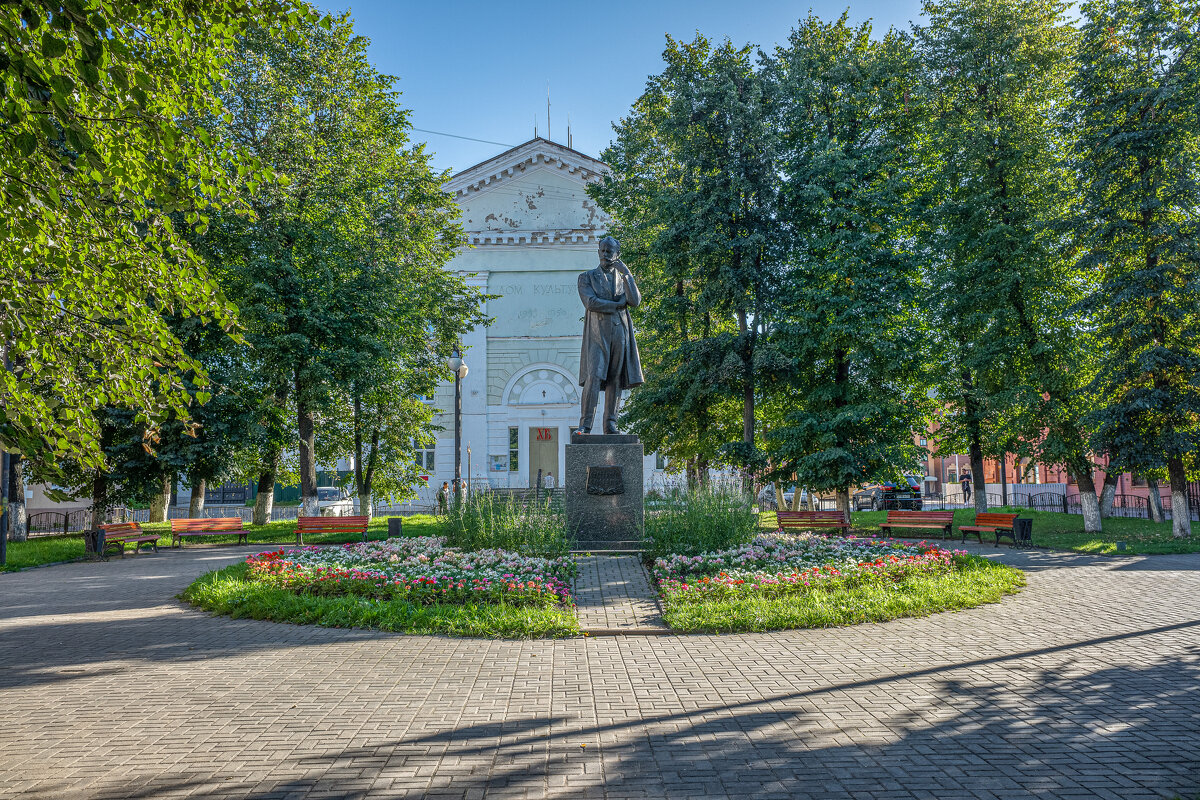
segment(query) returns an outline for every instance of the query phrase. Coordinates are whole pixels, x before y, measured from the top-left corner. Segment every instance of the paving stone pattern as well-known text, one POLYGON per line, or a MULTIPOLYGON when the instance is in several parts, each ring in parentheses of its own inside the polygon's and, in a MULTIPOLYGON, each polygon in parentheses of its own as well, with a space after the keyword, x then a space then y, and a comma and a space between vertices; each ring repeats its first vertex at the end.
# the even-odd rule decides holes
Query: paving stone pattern
POLYGON ((848 628, 747 635, 581 637, 561 640, 493 641, 417 637, 216 618, 185 607, 172 598, 197 575, 240 558, 246 548, 201 546, 103 563, 81 563, 0 576, 0 798, 242 797, 617 798, 1109 798, 1194 797, 1200 790, 1200 555, 1114 558, 1007 551, 997 557, 1029 569, 1029 588, 997 605, 956 613, 848 628))
POLYGON ((630 633, 657 633, 667 630, 661 619, 659 606, 647 572, 637 556, 595 555, 577 558, 579 571, 573 590, 580 627, 586 632, 601 633, 625 632, 630 633))

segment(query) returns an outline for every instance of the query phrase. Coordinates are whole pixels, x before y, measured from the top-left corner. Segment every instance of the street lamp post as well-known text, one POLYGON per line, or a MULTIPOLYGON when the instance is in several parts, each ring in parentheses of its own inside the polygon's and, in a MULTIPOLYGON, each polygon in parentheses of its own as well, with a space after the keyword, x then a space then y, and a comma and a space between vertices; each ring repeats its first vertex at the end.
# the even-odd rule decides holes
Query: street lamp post
POLYGON ((459 348, 455 347, 447 364, 455 375, 455 392, 454 425, 455 436, 454 447, 454 496, 457 502, 462 499, 461 474, 461 448, 462 432, 461 428, 462 406, 461 383, 468 373, 468 368, 461 356, 459 348))

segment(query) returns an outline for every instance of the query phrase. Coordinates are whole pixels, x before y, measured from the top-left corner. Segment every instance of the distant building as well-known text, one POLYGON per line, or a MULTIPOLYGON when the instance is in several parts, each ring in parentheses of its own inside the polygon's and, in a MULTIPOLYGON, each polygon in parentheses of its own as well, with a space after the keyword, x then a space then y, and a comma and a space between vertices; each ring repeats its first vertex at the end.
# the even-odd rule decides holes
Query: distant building
MULTIPOLYGON (((484 303, 484 311, 494 322, 467 335, 462 343, 469 372, 462 385, 462 475, 467 478, 469 446, 471 484, 513 488, 534 486, 540 474, 553 473, 559 486, 563 485, 566 443, 579 420, 579 365, 583 311, 577 291, 577 274, 597 266, 597 244, 605 235, 610 220, 585 191, 608 169, 602 162, 563 145, 537 138, 455 174, 447 186, 460 208, 467 244, 446 268, 464 275, 469 283, 496 297, 484 303)), ((453 381, 441 386, 432 400, 442 429, 432 450, 430 486, 453 477, 453 381)), ((663 480, 662 462, 648 453, 645 468, 647 484, 663 480)))

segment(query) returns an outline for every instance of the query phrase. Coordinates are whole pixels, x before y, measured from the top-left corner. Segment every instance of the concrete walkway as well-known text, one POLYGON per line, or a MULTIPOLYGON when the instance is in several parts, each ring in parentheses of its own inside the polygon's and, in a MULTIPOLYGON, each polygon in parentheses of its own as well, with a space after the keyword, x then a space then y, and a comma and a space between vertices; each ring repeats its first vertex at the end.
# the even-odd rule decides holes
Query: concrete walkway
POLYGON ((579 571, 573 590, 580 627, 583 631, 592 635, 633 634, 661 634, 669 632, 661 619, 661 611, 648 574, 637 555, 594 555, 577 557, 579 571))
POLYGON ((395 635, 215 618, 182 606, 173 597, 197 575, 241 558, 247 548, 202 546, 98 564, 81 563, 0 576, 0 798, 314 797, 513 798, 1043 798, 1193 798, 1200 790, 1200 555, 1122 559, 1003 551, 997 557, 1028 569, 1029 587, 1000 604, 952 614, 840 629, 718 636, 615 636, 536 641, 488 641, 395 635))

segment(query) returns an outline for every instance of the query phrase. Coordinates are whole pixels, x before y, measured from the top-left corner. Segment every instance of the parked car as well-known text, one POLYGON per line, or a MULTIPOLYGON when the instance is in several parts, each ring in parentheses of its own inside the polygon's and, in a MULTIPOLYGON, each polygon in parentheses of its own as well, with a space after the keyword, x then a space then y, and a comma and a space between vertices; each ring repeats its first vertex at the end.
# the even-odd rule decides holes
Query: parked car
POLYGON ((354 503, 347 490, 336 487, 318 487, 317 491, 318 507, 318 513, 322 516, 347 516, 353 514, 354 503))
MULTIPOLYGON (((776 498, 774 484, 772 483, 763 487, 760 491, 757 498, 760 507, 774 509, 776 505, 776 498)), ((792 486, 785 489, 783 495, 784 503, 791 507, 795 496, 796 487, 792 486)), ((806 489, 800 489, 800 501, 802 505, 807 502, 808 497, 806 489)))
POLYGON ((854 507, 858 510, 871 510, 875 511, 900 509, 911 510, 922 510, 921 478, 914 475, 904 475, 892 480, 868 485, 853 494, 854 507))

